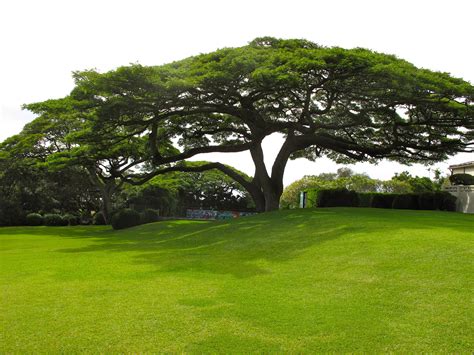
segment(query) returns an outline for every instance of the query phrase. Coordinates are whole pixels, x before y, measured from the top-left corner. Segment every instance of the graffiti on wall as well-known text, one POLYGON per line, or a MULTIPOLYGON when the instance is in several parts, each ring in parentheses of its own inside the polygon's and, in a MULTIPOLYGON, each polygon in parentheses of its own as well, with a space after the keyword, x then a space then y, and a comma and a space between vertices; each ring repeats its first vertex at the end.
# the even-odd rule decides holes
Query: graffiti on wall
POLYGON ((186 212, 186 217, 190 219, 194 219, 217 220, 221 220, 237 218, 248 216, 256 214, 255 212, 249 212, 227 211, 201 210, 200 209, 188 209, 186 212))

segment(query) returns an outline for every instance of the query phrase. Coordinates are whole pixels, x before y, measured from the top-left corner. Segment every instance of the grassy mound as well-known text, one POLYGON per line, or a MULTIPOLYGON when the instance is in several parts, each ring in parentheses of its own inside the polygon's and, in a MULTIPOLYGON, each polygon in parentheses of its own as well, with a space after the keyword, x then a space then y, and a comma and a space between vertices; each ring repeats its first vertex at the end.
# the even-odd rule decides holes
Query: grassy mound
POLYGON ((0 228, 0 261, 2 337, 0 352, 172 352, 312 352, 316 351, 357 352, 470 352, 474 348, 472 316, 474 216, 443 212, 338 208, 329 209, 286 211, 221 222, 170 221, 154 223, 119 231, 103 226, 0 228))

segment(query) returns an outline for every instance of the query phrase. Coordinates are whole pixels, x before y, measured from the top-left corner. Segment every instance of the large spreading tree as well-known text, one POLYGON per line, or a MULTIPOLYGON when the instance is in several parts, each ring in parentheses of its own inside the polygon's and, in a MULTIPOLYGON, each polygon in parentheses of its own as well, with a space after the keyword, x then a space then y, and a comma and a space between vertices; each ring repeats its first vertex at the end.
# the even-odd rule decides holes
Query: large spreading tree
POLYGON ((75 100, 88 103, 77 108, 89 121, 95 139, 103 137, 109 147, 134 137, 147 138, 146 164, 120 178, 131 183, 141 183, 157 175, 175 170, 192 171, 210 169, 219 169, 233 178, 248 190, 260 211, 277 210, 283 189, 283 175, 289 159, 302 157, 310 159, 326 156, 338 162, 393 160, 404 163, 441 161, 458 152, 474 152, 474 88, 470 83, 447 74, 418 68, 406 61, 393 56, 362 49, 326 48, 305 40, 283 40, 265 37, 256 39, 241 48, 227 48, 164 65, 152 67, 133 65, 102 74, 92 71, 76 72, 76 86, 70 96, 75 100), (220 162, 191 168, 180 162, 198 154, 216 152, 236 152, 250 150, 255 167, 254 177, 249 179, 220 162), (265 166, 262 143, 265 137, 277 133, 283 135, 283 141, 272 167, 265 166), (161 141, 173 142, 178 150, 159 150, 161 141))

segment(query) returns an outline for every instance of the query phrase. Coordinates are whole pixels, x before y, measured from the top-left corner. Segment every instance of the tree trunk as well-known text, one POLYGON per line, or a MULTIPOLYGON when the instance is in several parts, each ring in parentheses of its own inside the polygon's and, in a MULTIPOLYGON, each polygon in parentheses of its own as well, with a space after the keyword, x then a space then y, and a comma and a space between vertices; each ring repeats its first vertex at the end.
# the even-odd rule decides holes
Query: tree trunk
POLYGON ((251 149, 251 153, 255 166, 255 176, 254 180, 258 181, 262 193, 264 198, 264 211, 269 211, 278 210, 281 196, 283 192, 283 178, 286 165, 291 154, 298 149, 295 141, 295 137, 292 132, 289 132, 287 137, 278 154, 273 164, 271 176, 269 176, 265 165, 263 151, 260 144, 251 149))
POLYGON ((279 205, 281 194, 273 193, 269 193, 265 195, 265 212, 277 210, 279 209, 279 205))
POLYGON ((106 224, 111 224, 112 204, 112 198, 111 194, 106 187, 101 191, 102 195, 102 211, 104 218, 106 224))
POLYGON ((99 175, 93 167, 87 168, 88 175, 91 181, 100 191, 102 199, 101 211, 103 214, 106 225, 111 223, 111 216, 113 208, 112 203, 113 194, 117 191, 117 187, 121 186, 116 184, 115 180, 111 179, 106 179, 99 175))
POLYGON ((243 186, 251 196, 255 204, 257 212, 265 212, 265 198, 259 183, 259 180, 255 175, 252 181, 249 181, 238 173, 232 169, 220 163, 212 163, 207 166, 215 168, 219 170, 227 175, 232 178, 243 186))
POLYGON ((264 212, 266 209, 265 202, 266 200, 264 195, 260 187, 256 182, 254 178, 254 181, 250 184, 243 187, 249 192, 249 193, 254 201, 257 212, 264 212))
POLYGON ((251 149, 251 155, 255 165, 255 176, 254 180, 258 185, 263 196, 264 200, 264 211, 271 211, 279 209, 279 202, 281 194, 283 189, 278 188, 280 185, 283 186, 283 182, 275 183, 269 175, 265 166, 263 152, 260 143, 251 149))

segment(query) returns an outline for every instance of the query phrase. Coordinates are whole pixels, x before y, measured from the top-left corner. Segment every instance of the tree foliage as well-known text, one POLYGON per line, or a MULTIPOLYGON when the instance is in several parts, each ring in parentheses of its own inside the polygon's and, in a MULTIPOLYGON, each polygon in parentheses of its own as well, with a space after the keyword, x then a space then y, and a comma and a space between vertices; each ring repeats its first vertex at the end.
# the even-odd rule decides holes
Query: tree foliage
POLYGON ((256 39, 244 47, 223 49, 160 66, 131 65, 102 74, 93 71, 75 72, 76 86, 68 100, 74 101, 74 110, 88 125, 80 135, 82 140, 93 142, 98 154, 125 145, 141 146, 138 141, 147 140, 139 154, 140 170, 132 172, 115 169, 114 176, 132 183, 142 183, 159 174, 182 169, 178 162, 201 153, 250 151, 255 167, 255 175, 250 179, 221 164, 210 164, 192 169, 219 169, 233 178, 248 190, 259 210, 271 210, 278 207, 283 188, 283 176, 288 159, 303 157, 310 159, 326 156, 338 162, 368 161, 373 162, 386 158, 404 163, 440 161, 455 153, 473 151, 474 125, 474 87, 467 82, 444 73, 421 69, 397 57, 362 49, 327 48, 305 40, 285 40, 266 37, 256 39), (268 170, 265 165, 261 145, 263 138, 275 133, 283 134, 284 141, 273 164, 268 170), (174 143, 176 149, 162 149, 174 143))
MULTIPOLYGON (((39 115, 33 122, 26 126, 20 135, 22 139, 15 144, 10 144, 7 139, 6 149, 11 152, 25 151, 38 161, 39 157, 42 166, 51 171, 63 171, 72 167, 81 171, 100 194, 101 198, 101 209, 106 222, 110 222, 113 205, 116 195, 124 183, 123 176, 131 171, 139 170, 141 164, 146 164, 147 160, 146 156, 148 139, 137 135, 120 136, 122 129, 117 127, 106 132, 100 132, 94 129, 90 122, 99 122, 98 113, 91 109, 91 102, 87 100, 82 100, 69 96, 65 98, 26 105, 27 109, 39 115)), ((160 149, 165 149, 172 147, 165 142, 161 142, 160 149)))
POLYGON ((83 170, 76 166, 69 166, 59 170, 49 170, 45 164, 49 152, 57 148, 37 143, 41 141, 47 141, 45 137, 46 128, 35 121, 26 126, 24 130, 19 134, 9 138, 0 145, 0 224, 13 225, 24 224, 27 213, 70 213, 81 214, 98 208, 99 198, 96 188, 91 184, 83 170))
MULTIPOLYGON (((232 210, 243 211, 255 208, 247 191, 233 179, 218 170, 209 170, 201 172, 172 172, 157 176, 140 186, 130 186, 125 188, 122 199, 130 206, 139 210, 150 208, 160 209, 162 215, 184 215, 187 208, 198 208, 220 210, 232 210)), ((183 164, 190 168, 198 167, 209 163, 207 162, 187 162, 183 164)), ((241 171, 237 173, 244 175, 241 171)))
POLYGON ((412 176, 409 172, 405 171, 396 175, 392 179, 392 181, 398 181, 405 182, 409 184, 411 188, 411 192, 415 193, 432 192, 439 190, 441 186, 440 186, 438 181, 432 181, 429 177, 424 177, 412 176))

